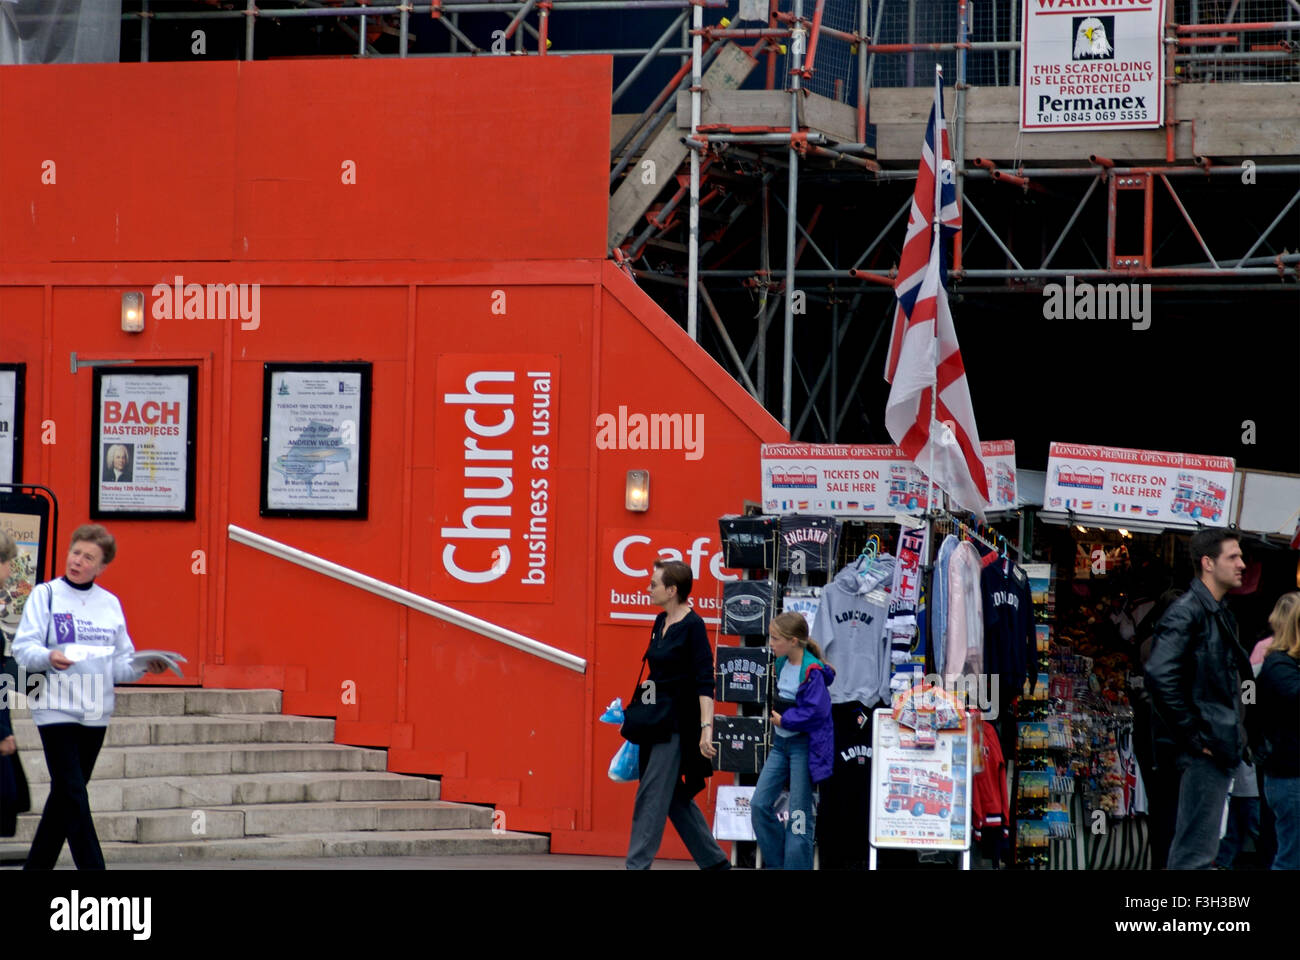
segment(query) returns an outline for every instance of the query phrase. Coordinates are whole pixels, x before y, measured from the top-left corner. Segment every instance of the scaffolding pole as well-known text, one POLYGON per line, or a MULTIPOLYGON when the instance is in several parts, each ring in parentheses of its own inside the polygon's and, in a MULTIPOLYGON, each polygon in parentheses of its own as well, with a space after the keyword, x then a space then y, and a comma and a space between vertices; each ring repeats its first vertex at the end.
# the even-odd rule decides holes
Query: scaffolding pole
MULTIPOLYGON (((688 276, 688 306, 687 331, 692 340, 698 340, 699 262, 700 153, 699 149, 690 149, 690 190, 688 276)), ((690 135, 693 140, 697 135, 701 116, 702 76, 701 69, 702 47, 702 35, 696 31, 692 38, 691 79, 691 120, 690 135)), ((702 26, 703 7, 697 4, 692 9, 693 28, 698 31, 702 26)))
POLYGON ((802 57, 807 34, 802 23, 802 0, 794 0, 795 25, 790 44, 790 80, 791 98, 789 163, 786 244, 786 275, 783 344, 782 424, 789 432, 792 422, 793 317, 796 260, 795 253, 797 217, 799 156, 794 139, 799 130, 799 104, 802 57))

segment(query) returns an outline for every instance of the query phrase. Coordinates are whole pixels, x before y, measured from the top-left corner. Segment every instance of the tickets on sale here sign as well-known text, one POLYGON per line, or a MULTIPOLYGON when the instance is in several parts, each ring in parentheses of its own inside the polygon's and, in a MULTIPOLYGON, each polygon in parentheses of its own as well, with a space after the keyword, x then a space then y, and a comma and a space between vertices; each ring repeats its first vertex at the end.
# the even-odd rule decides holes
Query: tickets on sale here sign
POLYGON ((1061 443, 1050 444, 1044 506, 1048 510, 1103 517, 1119 521, 1130 519, 1174 525, 1227 526, 1236 465, 1232 458, 1061 443))
MULTIPOLYGON (((763 444, 761 454, 763 507, 767 514, 799 513, 887 519, 898 514, 921 514, 929 508, 930 484, 925 474, 896 445, 792 444, 763 444)), ((1012 508, 1016 501, 1014 441, 981 442, 992 509, 1012 508)))
POLYGON ((1101 130, 1153 128, 1163 125, 1162 37, 1166 0, 1025 0, 1022 40, 1021 129, 1027 131, 1096 129, 1101 130))

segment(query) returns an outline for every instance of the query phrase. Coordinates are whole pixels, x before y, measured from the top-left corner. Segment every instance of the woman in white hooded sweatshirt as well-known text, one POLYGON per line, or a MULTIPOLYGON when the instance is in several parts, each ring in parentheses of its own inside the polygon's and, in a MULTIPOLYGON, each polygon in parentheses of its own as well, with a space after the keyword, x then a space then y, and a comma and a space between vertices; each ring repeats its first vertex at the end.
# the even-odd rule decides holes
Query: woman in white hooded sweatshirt
MULTIPOLYGON (((104 859, 91 817, 87 788, 114 706, 114 683, 138 681, 144 672, 133 665, 134 650, 118 598, 93 582, 115 556, 115 540, 102 525, 83 525, 73 532, 63 578, 36 587, 28 599, 13 644, 13 656, 27 673, 44 673, 44 685, 30 688, 32 716, 40 734, 52 785, 24 869, 53 869, 66 839, 78 869, 105 869, 104 859)), ((151 661, 148 671, 158 673, 167 668, 161 661, 151 661)))

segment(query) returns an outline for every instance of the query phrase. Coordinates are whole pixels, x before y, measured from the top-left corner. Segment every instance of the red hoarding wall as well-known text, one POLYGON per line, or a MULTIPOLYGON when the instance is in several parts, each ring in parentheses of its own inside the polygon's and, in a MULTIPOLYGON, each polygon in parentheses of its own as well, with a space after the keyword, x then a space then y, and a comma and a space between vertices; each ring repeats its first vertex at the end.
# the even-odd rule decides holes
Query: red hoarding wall
MULTIPOLYGON (((195 520, 112 520, 121 553, 102 581, 122 598, 136 644, 174 647, 191 658, 191 683, 283 688, 285 711, 336 717, 339 742, 388 747, 390 770, 441 775, 444 798, 497 804, 510 828, 552 832, 554 849, 616 854, 625 850, 633 790, 604 776, 618 733, 596 719, 612 696, 628 696, 648 634, 643 573, 656 555, 680 556, 699 570, 699 610, 710 617, 720 589, 716 516, 758 496, 758 444, 786 438, 779 426, 603 255, 610 63, 599 57, 460 61, 111 65, 0 69, 0 361, 28 364, 23 479, 52 485, 60 497, 63 537, 89 513, 91 372, 70 373, 68 355, 198 367, 195 520), (366 520, 262 518, 258 512, 264 363, 360 360, 373 364, 369 514, 366 520), (244 527, 587 659, 581 674, 228 540, 227 524, 244 527), (187 316, 160 303, 177 275, 186 283, 259 284, 255 320, 187 316), (120 294, 130 289, 146 293, 146 332, 131 336, 119 330, 120 294), (636 467, 651 471, 650 510, 624 510, 625 471, 636 467), (54 182, 41 183, 44 161, 54 160, 54 182), (388 104, 374 89, 404 91, 388 104), (353 161, 356 185, 339 179, 353 161), (527 104, 546 102, 544 121, 527 104)), ((683 853, 670 830, 665 852, 683 853)))

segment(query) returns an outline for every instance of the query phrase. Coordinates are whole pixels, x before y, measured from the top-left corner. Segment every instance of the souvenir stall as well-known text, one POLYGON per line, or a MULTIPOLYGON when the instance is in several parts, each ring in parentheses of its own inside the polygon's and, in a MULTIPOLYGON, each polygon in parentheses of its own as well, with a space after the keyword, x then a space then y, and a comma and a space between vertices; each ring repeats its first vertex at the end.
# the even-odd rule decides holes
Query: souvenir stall
MULTIPOLYGON (((738 579, 721 585, 717 693, 719 701, 739 704, 739 716, 718 722, 718 769, 735 773, 740 787, 754 783, 770 742, 767 705, 772 681, 766 633, 773 615, 789 609, 802 613, 838 675, 831 692, 836 754, 832 776, 820 786, 817 831, 820 865, 830 868, 865 868, 873 861, 872 824, 872 809, 873 710, 884 709, 908 731, 910 696, 943 669, 950 658, 945 640, 936 648, 927 606, 931 595, 929 564, 939 540, 956 530, 970 551, 969 537, 979 538, 982 556, 1001 561, 997 569, 978 559, 955 574, 962 612, 982 588, 999 593, 991 612, 1009 604, 1014 609, 1001 622, 991 657, 1017 666, 1012 685, 1021 685, 1030 639, 1027 580, 1011 559, 1012 543, 987 528, 943 514, 921 519, 930 508, 928 480, 894 447, 782 444, 763 447, 763 511, 719 520, 725 567, 738 572, 738 579)), ((951 654, 954 716, 967 704, 997 714, 998 696, 983 676, 985 624, 978 599, 951 654)), ((1013 736, 978 719, 960 725, 972 735, 971 774, 978 779, 990 754, 992 772, 977 812, 980 823, 1000 838, 1005 831, 1007 802, 1000 738, 1013 736)), ((991 486, 1011 521, 1017 523, 1013 443, 985 444, 991 486)), ((951 803, 928 812, 923 803, 918 823, 922 833, 939 833, 938 809, 955 816, 951 803)), ((953 823, 944 851, 958 834, 966 851, 969 843, 953 823)), ((874 790, 885 803, 888 783, 874 790)), ((933 710, 921 710, 922 723, 931 721, 933 710)), ((914 848, 931 845, 914 837, 914 848)))
MULTIPOLYGON (((969 725, 969 792, 952 782, 970 820, 960 845, 977 866, 1040 869, 1141 869, 1154 859, 1144 769, 1149 767, 1150 720, 1142 687, 1142 645, 1163 609, 1162 594, 1187 585, 1186 541, 1199 524, 1222 524, 1252 508, 1234 499, 1233 462, 1223 458, 1055 444, 1032 510, 1017 488, 1013 444, 985 444, 990 486, 1004 500, 981 521, 930 505, 927 480, 895 448, 774 444, 763 451, 763 513, 720 520, 726 565, 743 573, 722 587, 718 699, 739 701, 746 728, 718 732, 722 766, 753 784, 768 744, 766 630, 773 614, 787 609, 802 612, 840 676, 831 691, 837 753, 834 774, 822 787, 818 821, 819 856, 824 867, 866 867, 900 828, 895 809, 906 791, 936 791, 935 783, 913 783, 891 768, 918 770, 916 763, 881 763, 873 737, 886 717, 899 732, 890 748, 930 747, 933 704, 917 712, 908 705, 926 687, 979 714, 969 725)), ((1287 562, 1257 562, 1261 547, 1242 535, 1251 569, 1233 608, 1265 607, 1290 585, 1295 560, 1274 530, 1269 548, 1287 562)), ((945 833, 945 842, 910 840, 902 846, 949 850, 964 828, 933 822, 925 800, 916 799, 918 835, 945 833)), ((1267 609, 1242 618, 1242 642, 1251 644, 1267 609)), ((1258 483, 1276 501, 1277 479, 1258 483)), ((1291 524, 1272 509, 1268 524, 1291 524)), ((956 817, 960 805, 937 805, 956 817)))

